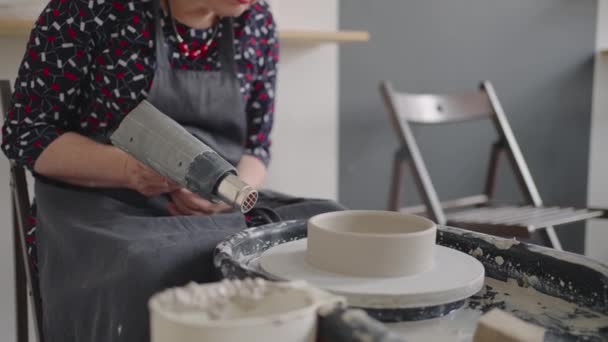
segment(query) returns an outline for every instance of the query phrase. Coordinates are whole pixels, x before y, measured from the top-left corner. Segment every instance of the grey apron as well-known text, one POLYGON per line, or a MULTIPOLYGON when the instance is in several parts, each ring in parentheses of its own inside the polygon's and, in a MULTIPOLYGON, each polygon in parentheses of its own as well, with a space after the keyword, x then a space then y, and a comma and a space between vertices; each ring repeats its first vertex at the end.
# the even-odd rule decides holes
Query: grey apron
MULTIPOLYGON (((44 333, 47 342, 111 342, 116 341, 143 342, 149 340, 147 301, 151 295, 167 287, 183 285, 190 281, 205 282, 218 280, 212 262, 212 252, 217 243, 247 226, 243 215, 236 213, 207 216, 169 217, 166 207, 167 197, 147 198, 133 191, 122 189, 94 189, 71 186, 38 177, 35 183, 38 223, 37 238, 40 286, 42 299, 44 333)), ((149 101, 187 127, 190 132, 214 148, 235 165, 243 154, 245 137, 245 116, 234 65, 231 21, 226 21, 219 41, 222 70, 215 72, 197 72, 171 69, 157 12, 156 32, 157 68, 149 101)), ((306 218, 319 213, 343 209, 338 205, 330 201, 293 198, 265 191, 261 196, 263 205, 274 208, 283 219, 306 218)))
POLYGON ((208 145, 235 166, 243 154, 246 138, 246 119, 239 81, 236 75, 236 64, 234 60, 234 51, 232 18, 223 19, 221 24, 222 28, 217 35, 221 70, 204 72, 172 68, 168 60, 169 52, 165 43, 164 34, 157 15, 156 34, 157 38, 156 47, 157 63, 157 67, 153 82, 148 99, 155 107, 181 124, 189 131, 208 145))

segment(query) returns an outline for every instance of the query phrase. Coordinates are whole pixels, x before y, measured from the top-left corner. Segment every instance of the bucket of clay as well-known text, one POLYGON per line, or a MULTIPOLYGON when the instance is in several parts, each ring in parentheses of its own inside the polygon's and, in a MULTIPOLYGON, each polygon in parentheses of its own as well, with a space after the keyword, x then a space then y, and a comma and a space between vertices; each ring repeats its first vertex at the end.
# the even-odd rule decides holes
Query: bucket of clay
POLYGON ((259 279, 248 279, 243 281, 235 280, 209 284, 190 284, 183 287, 169 289, 155 295, 149 301, 151 331, 151 342, 190 342, 213 341, 233 342, 250 341, 280 341, 311 342, 316 340, 317 330, 317 311, 320 306, 340 302, 340 298, 311 287, 302 282, 269 282, 259 279))

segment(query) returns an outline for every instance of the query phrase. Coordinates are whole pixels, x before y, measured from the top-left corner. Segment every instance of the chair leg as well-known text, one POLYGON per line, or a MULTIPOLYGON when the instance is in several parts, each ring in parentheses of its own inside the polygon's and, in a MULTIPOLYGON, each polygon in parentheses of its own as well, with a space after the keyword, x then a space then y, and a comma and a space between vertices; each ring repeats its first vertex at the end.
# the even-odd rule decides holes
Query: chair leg
POLYGON ((19 239, 19 234, 21 233, 16 218, 17 213, 14 201, 13 202, 13 239, 14 261, 15 283, 15 297, 16 341, 19 342, 28 342, 29 337, 28 324, 28 303, 27 282, 25 270, 26 265, 23 256, 19 239))
POLYGON ((528 202, 536 206, 542 206, 542 201, 535 183, 532 178, 531 174, 507 118, 494 89, 490 82, 483 82, 482 87, 486 92, 494 110, 494 116, 493 121, 501 137, 504 141, 508 156, 521 190, 522 190, 528 202))
POLYGON ((560 241, 558 236, 557 235, 553 226, 549 226, 545 228, 545 231, 550 242, 552 247, 557 250, 562 251, 563 249, 560 241))
POLYGON ((401 195, 403 183, 403 175, 407 161, 395 156, 393 163, 392 175, 392 179, 390 187, 389 201, 388 206, 388 210, 393 211, 399 211, 401 204, 401 195))
POLYGON ((500 141, 492 145, 491 153, 489 162, 484 193, 485 193, 489 202, 493 198, 495 189, 495 185, 497 176, 498 166, 503 146, 502 142, 500 141))

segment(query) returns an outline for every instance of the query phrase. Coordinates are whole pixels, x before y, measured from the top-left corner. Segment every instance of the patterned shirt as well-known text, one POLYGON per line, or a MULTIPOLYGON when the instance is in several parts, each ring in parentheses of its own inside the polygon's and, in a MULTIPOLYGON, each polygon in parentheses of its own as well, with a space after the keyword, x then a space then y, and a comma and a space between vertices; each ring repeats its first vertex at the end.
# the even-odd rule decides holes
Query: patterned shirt
MULTIPOLYGON (((72 131, 91 137, 111 132, 132 109, 145 99, 152 84, 156 63, 154 40, 155 33, 153 0, 51 0, 37 20, 30 36, 25 55, 20 67, 6 122, 3 127, 2 151, 12 160, 31 169, 41 152, 63 132, 72 131)), ((273 18, 265 1, 259 1, 233 22, 235 58, 247 119, 247 136, 245 153, 257 157, 267 165, 269 158, 270 141, 268 136, 272 128, 274 109, 274 91, 278 58, 278 42, 273 18)), ((203 72, 219 70, 221 66, 215 38, 206 53, 196 58, 190 58, 181 53, 169 18, 161 13, 161 25, 167 39, 172 67, 203 72)), ((192 50, 203 47, 216 31, 221 33, 221 26, 199 30, 177 23, 177 30, 192 50)))

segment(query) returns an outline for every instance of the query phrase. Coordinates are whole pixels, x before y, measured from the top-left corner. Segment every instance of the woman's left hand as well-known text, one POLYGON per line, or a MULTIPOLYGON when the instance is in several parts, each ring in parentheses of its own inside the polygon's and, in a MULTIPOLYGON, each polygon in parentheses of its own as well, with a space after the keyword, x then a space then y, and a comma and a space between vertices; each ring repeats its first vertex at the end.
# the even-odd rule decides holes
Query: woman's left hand
POLYGON ((180 188, 180 189, 170 192, 171 201, 167 208, 171 215, 176 216, 190 216, 194 215, 205 216, 231 211, 231 207, 222 202, 216 204, 204 199, 192 192, 184 188, 180 188))
MULTIPOLYGON (((203 215, 211 215, 230 211, 233 209, 224 203, 220 203, 216 204, 204 199, 188 190, 184 188, 180 188, 169 193, 172 201, 169 204, 167 208, 171 215, 178 216, 203 215)), ((241 159, 237 167, 241 179, 250 185, 256 188, 260 187, 263 182, 266 175, 266 167, 258 158, 248 155, 244 155, 241 159)))

